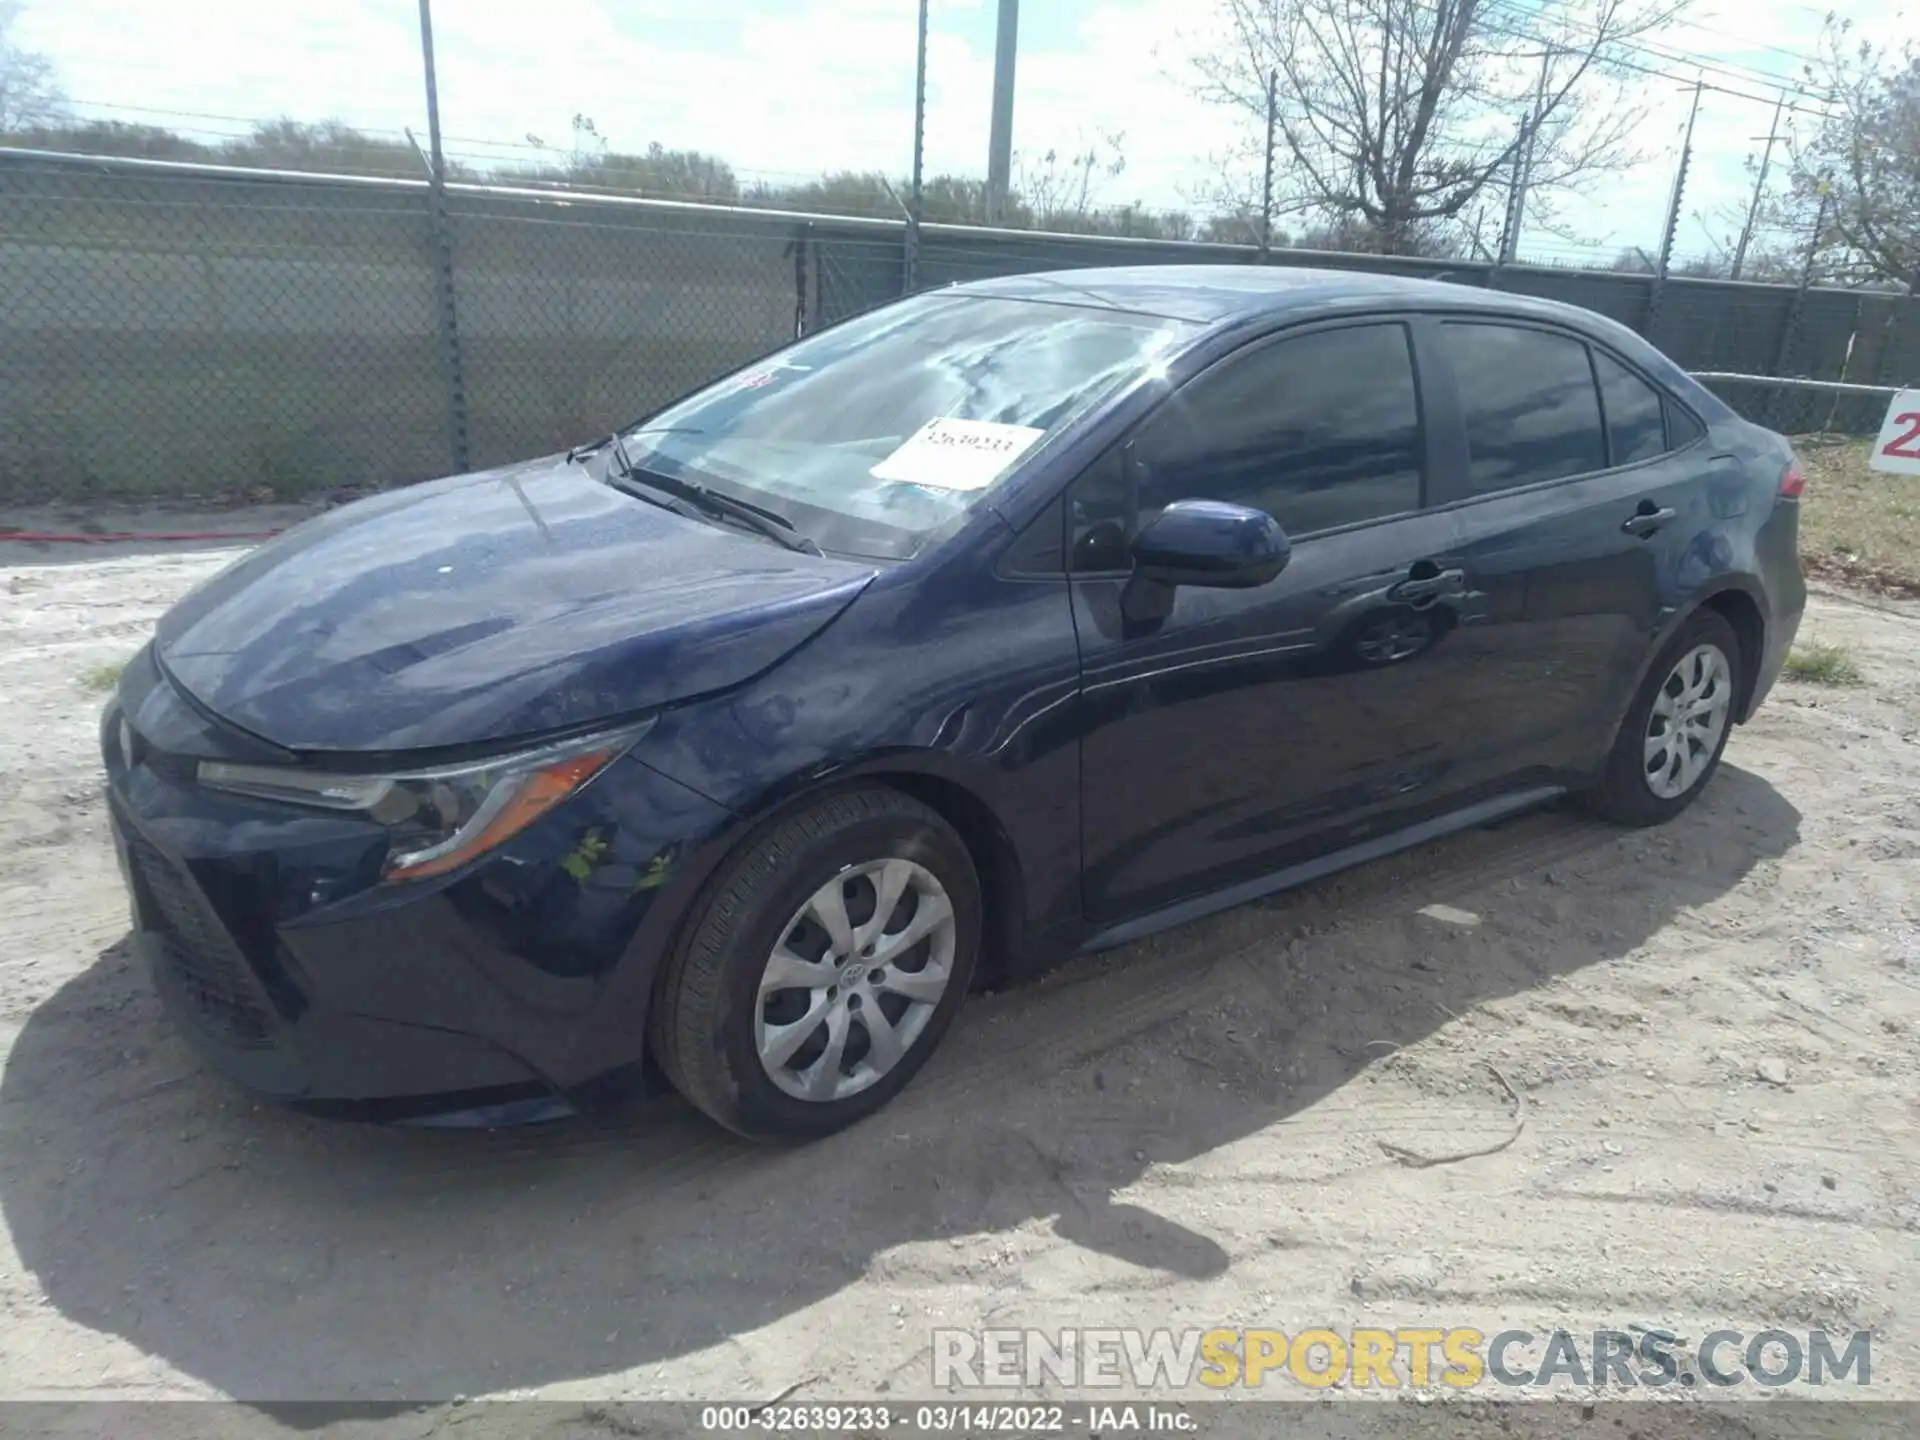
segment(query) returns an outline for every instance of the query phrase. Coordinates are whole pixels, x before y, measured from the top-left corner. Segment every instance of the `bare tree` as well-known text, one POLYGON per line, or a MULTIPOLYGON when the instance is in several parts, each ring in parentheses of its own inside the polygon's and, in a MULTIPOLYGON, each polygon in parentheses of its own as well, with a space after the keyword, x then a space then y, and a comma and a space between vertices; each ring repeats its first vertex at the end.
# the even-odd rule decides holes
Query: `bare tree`
POLYGON ((1460 259, 1471 247, 1470 236, 1432 221, 1416 221, 1394 234, 1373 226, 1358 214, 1349 214, 1330 221, 1307 226, 1292 240, 1293 245, 1302 249, 1351 254, 1390 254, 1435 259, 1460 259))
POLYGON ((1092 215, 1092 202, 1101 182, 1117 178, 1125 169, 1122 134, 1112 132, 1087 142, 1083 148, 1066 155, 1052 147, 1037 156, 1015 153, 1013 187, 1032 216, 1036 227, 1046 229, 1083 229, 1092 215))
POLYGON ((1829 96, 1829 110, 1809 127, 1789 126, 1789 184, 1772 218, 1776 226, 1811 237, 1815 278, 1902 284, 1920 289, 1920 54, 1911 42, 1896 50, 1853 38, 1850 22, 1829 15, 1820 62, 1807 73, 1829 96))
POLYGON ((21 48, 13 40, 13 30, 21 9, 17 0, 0 0, 0 134, 52 124, 65 115, 65 97, 55 79, 52 61, 44 55, 21 48))
POLYGON ((1688 0, 1581 0, 1524 8, 1483 0, 1218 0, 1226 35, 1219 49, 1196 58, 1196 91, 1203 98, 1249 115, 1264 145, 1270 77, 1274 77, 1277 208, 1317 214, 1324 224, 1358 224, 1378 238, 1373 248, 1400 254, 1430 243, 1436 229, 1451 225, 1489 189, 1504 190, 1524 157, 1534 214, 1550 214, 1554 195, 1636 162, 1633 135, 1643 113, 1626 101, 1618 65, 1622 45, 1667 23, 1688 0))

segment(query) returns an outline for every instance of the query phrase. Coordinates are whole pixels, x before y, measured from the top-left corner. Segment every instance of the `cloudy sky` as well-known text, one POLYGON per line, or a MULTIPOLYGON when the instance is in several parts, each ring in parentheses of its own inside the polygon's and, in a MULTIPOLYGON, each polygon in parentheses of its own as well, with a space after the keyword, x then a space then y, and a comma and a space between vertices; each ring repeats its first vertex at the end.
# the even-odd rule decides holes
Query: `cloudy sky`
MULTIPOLYGON (((649 141, 719 153, 746 178, 795 179, 843 168, 908 170, 911 141, 915 0, 434 0, 443 125, 451 153, 480 162, 537 157, 528 137, 565 147, 575 114, 587 114, 616 149, 644 149, 649 141)), ((337 119, 374 132, 424 131, 416 0, 24 0, 16 42, 49 55, 80 114, 160 123, 206 139, 237 133, 259 118, 337 119)), ((1121 133, 1126 171, 1103 185, 1098 201, 1191 207, 1218 169, 1210 161, 1244 138, 1243 121, 1200 104, 1189 94, 1190 54, 1210 41, 1204 0, 1027 0, 1021 26, 1014 143, 1029 155, 1121 133)), ((1640 81, 1646 163, 1565 210, 1585 246, 1542 234, 1527 238, 1522 255, 1557 260, 1634 245, 1655 249, 1694 75, 1740 95, 1708 92, 1701 108, 1681 253, 1699 252, 1745 203, 1745 159, 1759 148, 1772 112, 1770 79, 1797 83, 1828 7, 1783 0, 1695 0, 1688 17, 1639 58, 1664 74, 1640 81)), ((932 0, 928 170, 980 174, 985 168, 995 0, 932 0)), ((1834 0, 1865 33, 1894 41, 1914 33, 1913 0, 1834 0)), ((1549 0, 1516 0, 1505 8, 1521 15, 1549 0)))

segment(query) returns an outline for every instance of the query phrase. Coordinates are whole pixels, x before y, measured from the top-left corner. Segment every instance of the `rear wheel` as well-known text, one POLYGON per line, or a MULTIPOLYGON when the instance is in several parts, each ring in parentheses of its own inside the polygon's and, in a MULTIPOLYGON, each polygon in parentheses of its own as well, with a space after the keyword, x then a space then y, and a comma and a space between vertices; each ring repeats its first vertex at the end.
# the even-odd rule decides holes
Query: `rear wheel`
POLYGON ((1702 611, 1691 618, 1662 650, 1624 719, 1600 782, 1581 797, 1592 811, 1622 824, 1644 826, 1661 823, 1687 807, 1704 787, 1719 762, 1733 724, 1733 705, 1742 679, 1743 652, 1732 626, 1716 612, 1702 611))
POLYGON ((903 1088, 934 1048, 963 1001, 973 970, 981 928, 978 881, 965 845, 939 814, 894 790, 864 788, 826 796, 754 833, 722 867, 663 975, 650 1026, 654 1052, 679 1091, 720 1123, 754 1139, 797 1139, 832 1132, 875 1111, 903 1088))

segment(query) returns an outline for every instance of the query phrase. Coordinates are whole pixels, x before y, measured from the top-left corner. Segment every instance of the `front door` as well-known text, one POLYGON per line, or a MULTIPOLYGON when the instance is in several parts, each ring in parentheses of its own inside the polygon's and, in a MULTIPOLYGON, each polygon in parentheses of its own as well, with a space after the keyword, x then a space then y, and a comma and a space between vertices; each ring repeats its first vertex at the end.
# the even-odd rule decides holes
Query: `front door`
POLYGON ((1469 608, 1455 550, 1456 520, 1422 509, 1431 466, 1407 326, 1372 320, 1288 334, 1234 354, 1189 384, 1069 491, 1071 589, 1083 670, 1082 812, 1085 905, 1096 921, 1133 916, 1392 828, 1407 811, 1447 792, 1461 725, 1454 700, 1471 682, 1449 655, 1469 608), (1181 587, 1163 620, 1127 618, 1126 539, 1169 502, 1198 497, 1267 509, 1294 540, 1290 565, 1271 583, 1250 591, 1181 587))

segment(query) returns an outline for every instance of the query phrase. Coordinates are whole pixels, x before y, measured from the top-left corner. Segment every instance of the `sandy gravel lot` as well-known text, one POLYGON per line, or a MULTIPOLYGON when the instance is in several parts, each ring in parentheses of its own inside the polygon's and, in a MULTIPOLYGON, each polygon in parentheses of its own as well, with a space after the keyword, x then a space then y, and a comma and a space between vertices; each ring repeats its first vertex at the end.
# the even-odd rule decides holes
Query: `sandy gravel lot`
POLYGON ((1484 1328, 1873 1329, 1873 1394, 1920 1399, 1920 613, 1816 596, 1802 635, 1848 647, 1866 678, 1852 689, 1782 684, 1697 806, 1664 831, 1624 834, 1557 807, 1447 841, 1060 971, 1040 984, 974 1001, 932 1065, 894 1107, 856 1130, 799 1152, 749 1149, 670 1100, 557 1126, 487 1134, 391 1130, 310 1120, 259 1105, 204 1072, 170 1032, 123 944, 127 911, 108 848, 94 747, 98 668, 124 658, 171 599, 230 555, 39 555, 0 546, 0 1370, 0 1397, 426 1400, 534 1394, 562 1399, 928 1396, 932 1326, 1476 1325, 1484 1328), (1504 1150, 1455 1163, 1408 1163, 1510 1136, 1514 1107, 1495 1073, 1524 1098, 1525 1128, 1504 1150))

